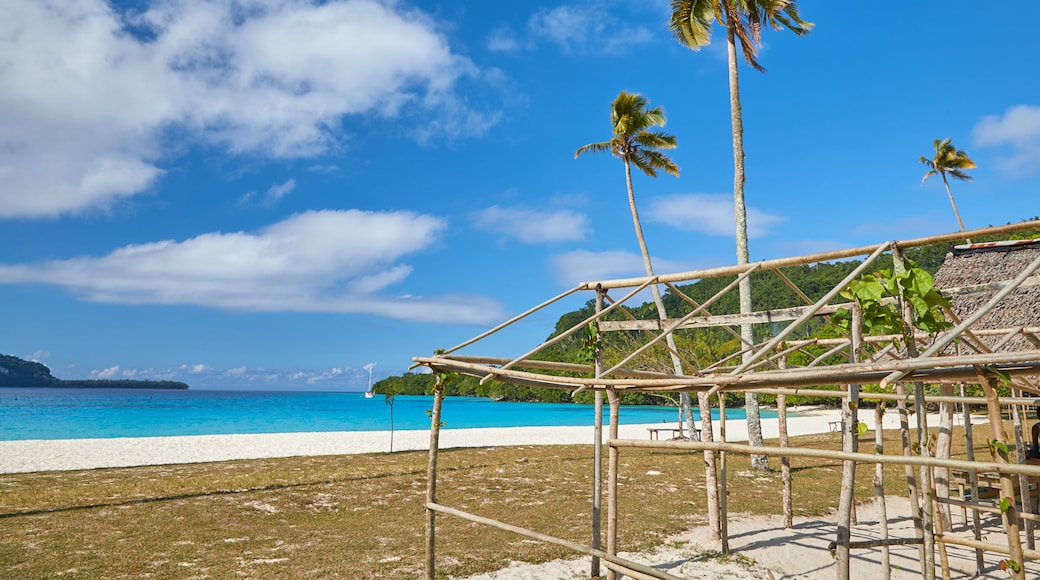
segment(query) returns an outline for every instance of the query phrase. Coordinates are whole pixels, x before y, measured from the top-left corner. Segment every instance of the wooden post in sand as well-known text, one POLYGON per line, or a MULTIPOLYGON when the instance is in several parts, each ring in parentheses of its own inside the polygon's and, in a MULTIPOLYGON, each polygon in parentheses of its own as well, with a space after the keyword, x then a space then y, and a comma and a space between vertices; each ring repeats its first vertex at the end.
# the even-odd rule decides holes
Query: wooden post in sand
MULTIPOLYGON (((439 445, 439 432, 441 425, 441 411, 443 399, 443 381, 439 375, 435 381, 433 407, 431 414, 431 423, 429 456, 428 463, 426 504, 436 504, 436 484, 437 464, 439 445)), ((435 580, 435 512, 427 506, 426 510, 426 580, 435 580)))
MULTIPOLYGON (((881 540, 886 543, 889 538, 889 532, 886 497, 884 490, 884 474, 883 465, 879 463, 875 467, 875 472, 873 480, 874 485, 880 530, 881 540)), ((875 454, 884 455, 883 419, 885 408, 885 402, 877 402, 875 409, 875 454)), ((882 544, 882 557, 883 579, 888 580, 891 576, 890 552, 888 544, 882 544)))
MULTIPOLYGON (((1010 475, 1001 472, 1000 476, 1001 488, 1001 496, 999 502, 1002 513, 1002 518, 1009 548, 1010 558, 1003 561, 1002 567, 1006 567, 1014 580, 1025 580, 1024 560, 1019 529, 1019 521, 1015 498, 1014 485, 1010 475)), ((995 461, 999 463, 1010 463, 1004 433, 1001 410, 996 389, 998 379, 989 374, 983 374, 980 369, 980 382, 988 402, 987 406, 991 431, 990 448, 995 461)))
MULTIPOLYGON (((728 490, 727 467, 727 456, 725 452, 718 453, 719 461, 718 467, 719 481, 720 530, 721 548, 722 554, 729 554, 728 521, 728 490)), ((720 391, 717 396, 719 402, 720 416, 719 420, 720 430, 720 441, 724 443, 727 441, 726 434, 726 414, 725 391, 720 391)))
MULTIPOLYGON (((851 528, 855 497, 854 497, 856 461, 844 461, 843 465, 838 514, 836 548, 837 570, 839 580, 850 580, 850 556, 851 528)), ((842 439, 843 451, 853 453, 858 452, 858 420, 859 384, 849 383, 847 387, 847 393, 842 411, 842 439)), ((852 302, 850 363, 858 362, 858 354, 862 338, 862 310, 858 302, 852 302)))
MULTIPOLYGON (((964 421, 966 452, 968 461, 975 461, 974 451, 973 430, 970 407, 969 403, 962 403, 962 408, 964 421)), ((972 527, 975 542, 981 542, 981 519, 978 510, 972 509, 972 527)), ((972 500, 977 501, 979 490, 977 473, 969 471, 969 483, 972 500)), ((984 567, 984 555, 983 550, 976 548, 976 576, 982 576, 984 567)), ((966 397, 966 387, 963 382, 958 386, 962 397, 966 397)), ((957 348, 959 353, 961 348, 959 343, 957 348)))
MULTIPOLYGON (((616 556, 617 552, 618 518, 618 486, 619 452, 618 446, 610 445, 608 451, 608 485, 607 546, 606 553, 611 556, 616 556)), ((614 389, 608 387, 607 392, 610 408, 609 431, 609 439, 614 440, 618 439, 619 403, 619 397, 614 389)), ((607 580, 616 580, 618 574, 608 565, 607 580)))
MULTIPOLYGON (((602 390, 597 389, 594 394, 595 398, 594 411, 594 438, 592 518, 592 542, 591 547, 598 551, 601 547, 602 493, 602 426, 603 394, 602 390)), ((595 578, 600 577, 600 559, 593 555, 591 564, 590 577, 595 578)), ((597 314, 603 309, 605 290, 597 288, 596 307, 597 314)), ((601 374, 603 369, 601 349, 596 351, 595 370, 597 377, 601 374)))
MULTIPOLYGON (((787 529, 793 529, 793 493, 790 457, 785 455, 781 457, 782 498, 784 525, 787 529)), ((789 447, 789 439, 787 425, 787 412, 786 395, 782 392, 777 395, 779 446, 785 448, 789 447)), ((787 368, 787 355, 780 359, 779 364, 781 369, 787 368)))

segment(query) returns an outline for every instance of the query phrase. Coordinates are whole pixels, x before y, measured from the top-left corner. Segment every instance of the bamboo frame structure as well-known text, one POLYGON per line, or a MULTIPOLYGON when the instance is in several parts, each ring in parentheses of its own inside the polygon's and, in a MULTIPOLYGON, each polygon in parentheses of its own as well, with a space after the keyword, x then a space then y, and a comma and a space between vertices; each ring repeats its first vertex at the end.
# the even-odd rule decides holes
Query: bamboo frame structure
MULTIPOLYGON (((604 393, 610 406, 606 490, 606 550, 599 548, 600 530, 593 529, 593 546, 582 546, 435 503, 437 438, 431 433, 430 485, 427 495, 427 578, 435 574, 433 513, 451 515, 556 544, 593 556, 594 575, 601 559, 611 580, 619 573, 638 578, 674 578, 666 573, 617 558, 618 516, 617 488, 622 450, 633 448, 673 449, 704 453, 706 457, 728 453, 782 457, 786 473, 792 457, 813 457, 843 461, 851 483, 857 465, 900 465, 906 469, 916 536, 913 540, 891 539, 887 542, 919 544, 923 561, 922 578, 933 579, 937 565, 950 575, 945 556, 934 565, 933 546, 944 556, 946 544, 975 548, 980 571, 984 550, 1005 555, 1013 579, 1025 578, 1025 559, 1040 555, 1021 546, 1019 520, 1034 520, 1028 513, 1019 518, 1012 477, 1040 478, 1040 467, 1009 461, 1003 437, 1002 405, 1040 405, 1040 396, 997 397, 996 388, 1000 377, 1010 381, 1017 392, 1040 395, 1033 378, 1040 376, 1040 326, 984 327, 979 323, 1015 291, 1040 285, 1040 257, 1011 279, 941 289, 945 296, 994 295, 963 320, 955 319, 954 328, 936 335, 916 334, 835 338, 794 338, 809 322, 848 307, 837 300, 842 289, 888 251, 898 260, 903 249, 1040 228, 1040 220, 1010 225, 719 268, 636 278, 587 282, 445 352, 412 360, 438 373, 459 373, 490 381, 576 392, 592 389, 600 400, 604 393), (619 395, 626 392, 697 393, 703 403, 714 394, 753 392, 780 394, 781 417, 786 417, 785 396, 847 397, 853 411, 860 401, 895 401, 900 414, 903 453, 863 453, 849 447, 841 451, 789 447, 786 440, 786 419, 781 425, 781 447, 753 447, 709 439, 704 441, 638 441, 618 439, 619 395), (788 324, 774 336, 754 345, 745 342, 740 352, 700 366, 685 358, 690 372, 666 372, 633 366, 642 353, 678 332, 698 328, 722 328, 734 335, 733 326, 767 322, 788 324), (596 292, 596 313, 517 357, 474 356, 457 353, 568 296, 585 291, 596 292), (966 430, 972 432, 967 405, 987 406, 996 460, 991 463, 930 457, 926 405, 939 402, 963 404, 966 430), (544 349, 580 331, 596 321, 599 333, 640 332, 652 336, 609 366, 599 356, 594 364, 563 363, 535 358, 544 349), (706 310, 751 273, 773 271, 806 305, 740 315, 712 315, 706 310), (957 469, 971 474, 972 502, 960 502, 973 510, 975 538, 962 538, 932 524, 938 506, 955 501, 934 495, 933 469, 957 469), (863 256, 867 258, 840 283, 814 301, 782 272, 783 268, 863 256), (979 540, 977 477, 979 472, 1000 474, 1001 496, 1012 500, 1000 504, 1007 547, 979 540), (647 286, 662 284, 693 308, 676 319, 636 319, 626 304, 647 286), (685 295, 678 284, 726 276, 738 278, 702 304, 685 295), (933 396, 925 392, 924 384, 962 385, 962 395, 933 396), (916 409, 918 455, 910 449, 908 403, 916 409), (964 397, 963 383, 981 384, 986 397, 964 397), (858 391, 859 384, 893 385, 896 393, 858 391), (844 392, 815 388, 821 385, 854 385, 844 392), (626 291, 622 300, 610 300, 608 290, 626 291), (795 352, 811 361, 791 365, 795 352)), ((848 538, 849 516, 844 514, 836 545, 846 556, 838 568, 838 578, 848 578, 848 550, 866 548, 848 538)), ((853 412, 844 423, 851 442, 857 421, 853 412)), ((789 475, 785 475, 785 515, 789 513, 789 475)), ((851 487, 842 497, 842 506, 852 508, 851 487)), ((593 496, 601 498, 601 483, 597 476, 593 496)), ((594 448, 603 442, 597 425, 594 448)), ((599 518, 599 504, 593 500, 595 520, 599 518)), ((878 485, 879 502, 884 500, 883 486, 878 485)), ((705 417, 702 426, 710 430, 710 417, 705 417)), ((598 454, 594 468, 599 476, 598 454)))

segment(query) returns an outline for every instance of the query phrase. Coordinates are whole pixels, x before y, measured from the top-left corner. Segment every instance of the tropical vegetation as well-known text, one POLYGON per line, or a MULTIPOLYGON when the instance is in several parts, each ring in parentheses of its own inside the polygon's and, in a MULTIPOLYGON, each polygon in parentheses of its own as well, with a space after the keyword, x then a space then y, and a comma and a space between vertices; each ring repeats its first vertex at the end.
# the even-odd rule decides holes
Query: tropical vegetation
POLYGON ((934 153, 932 158, 921 156, 919 161, 929 169, 922 179, 922 185, 930 176, 939 175, 942 179, 961 231, 966 231, 965 227, 949 185, 948 176, 965 181, 972 181, 971 177, 964 170, 976 168, 976 164, 969 158, 965 152, 954 147, 951 138, 933 141, 934 153))

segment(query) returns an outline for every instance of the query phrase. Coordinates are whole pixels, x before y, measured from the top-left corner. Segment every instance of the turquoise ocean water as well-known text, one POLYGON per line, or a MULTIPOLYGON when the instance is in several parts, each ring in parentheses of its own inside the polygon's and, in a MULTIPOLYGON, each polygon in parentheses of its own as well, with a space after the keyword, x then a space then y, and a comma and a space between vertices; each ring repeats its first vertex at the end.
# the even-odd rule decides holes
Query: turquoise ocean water
MULTIPOLYGON (((296 432, 385 430, 390 428, 390 410, 381 395, 366 399, 362 393, 327 393, 288 391, 128 390, 118 389, 35 389, 1 388, 0 393, 0 440, 59 439, 296 432)), ((491 427, 592 425, 594 417, 592 405, 498 402, 483 398, 453 397, 445 400, 442 414, 446 429, 491 427)), ((429 429, 430 421, 426 411, 432 407, 432 396, 397 396, 393 408, 394 428, 398 430, 429 429)), ((626 406, 621 410, 621 424, 677 422, 677 409, 668 407, 626 406)), ((727 417, 744 418, 743 409, 729 409, 727 417)))

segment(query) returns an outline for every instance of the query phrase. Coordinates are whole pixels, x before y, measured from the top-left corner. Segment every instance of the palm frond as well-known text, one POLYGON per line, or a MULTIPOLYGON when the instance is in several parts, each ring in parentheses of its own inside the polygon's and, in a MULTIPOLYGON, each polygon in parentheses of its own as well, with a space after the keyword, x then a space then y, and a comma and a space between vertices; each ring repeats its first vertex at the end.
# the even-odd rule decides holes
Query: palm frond
POLYGON ((718 13, 719 7, 717 0, 671 0, 672 14, 669 27, 678 42, 683 45, 698 51, 700 47, 710 44, 713 23, 720 20, 718 13))
POLYGON ((581 147, 575 152, 575 158, 576 158, 585 153, 595 153, 610 152, 612 143, 610 142, 599 142, 587 144, 581 147))
POLYGON ((638 167, 652 177, 656 177, 656 170, 659 169, 674 176, 678 177, 680 172, 679 166, 667 156, 659 151, 639 149, 634 157, 634 161, 638 167))
POLYGON ((676 137, 662 132, 655 132, 645 131, 637 135, 633 140, 643 149, 673 149, 677 147, 676 137))

